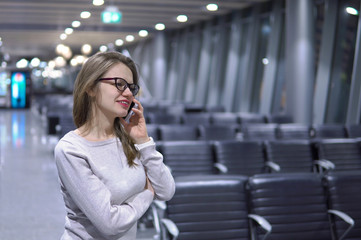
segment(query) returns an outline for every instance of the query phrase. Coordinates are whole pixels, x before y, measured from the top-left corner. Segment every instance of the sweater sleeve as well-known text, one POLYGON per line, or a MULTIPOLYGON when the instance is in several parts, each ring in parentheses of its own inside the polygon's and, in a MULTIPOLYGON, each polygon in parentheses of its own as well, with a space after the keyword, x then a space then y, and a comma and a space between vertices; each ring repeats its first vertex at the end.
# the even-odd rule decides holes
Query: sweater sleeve
POLYGON ((156 199, 166 201, 170 200, 173 196, 175 192, 175 184, 174 179, 169 169, 163 162, 163 155, 155 149, 155 144, 152 138, 149 142, 143 143, 145 144, 136 145, 136 147, 139 151, 141 155, 140 159, 147 172, 147 175, 154 189, 156 199))
POLYGON ((63 144, 58 144, 55 150, 55 158, 60 180, 63 186, 71 197, 74 202, 78 207, 87 217, 92 223, 103 235, 108 236, 121 235, 128 231, 135 223, 146 211, 152 202, 154 196, 150 190, 145 190, 135 195, 128 201, 126 201, 119 205, 112 204, 110 191, 98 177, 94 175, 88 163, 84 154, 80 154, 74 146, 64 146, 64 141, 63 144))

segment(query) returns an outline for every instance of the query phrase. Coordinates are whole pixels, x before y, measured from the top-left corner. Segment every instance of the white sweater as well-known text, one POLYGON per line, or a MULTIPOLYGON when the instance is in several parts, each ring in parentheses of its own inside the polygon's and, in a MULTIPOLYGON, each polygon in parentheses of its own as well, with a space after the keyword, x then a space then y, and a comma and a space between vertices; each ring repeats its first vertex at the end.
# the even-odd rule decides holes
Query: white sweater
POLYGON ((120 141, 116 138, 98 142, 89 141, 71 131, 60 140, 55 149, 55 159, 58 170, 61 189, 65 204, 66 212, 65 231, 62 237, 63 240, 84 239, 101 239, 132 240, 136 239, 137 221, 147 210, 153 200, 153 194, 148 190, 144 190, 147 175, 151 182, 156 194, 155 198, 165 201, 171 199, 175 191, 175 185, 174 180, 169 170, 163 163, 163 156, 156 149, 153 141, 144 144, 138 145, 141 157, 135 160, 137 166, 129 167, 120 141))

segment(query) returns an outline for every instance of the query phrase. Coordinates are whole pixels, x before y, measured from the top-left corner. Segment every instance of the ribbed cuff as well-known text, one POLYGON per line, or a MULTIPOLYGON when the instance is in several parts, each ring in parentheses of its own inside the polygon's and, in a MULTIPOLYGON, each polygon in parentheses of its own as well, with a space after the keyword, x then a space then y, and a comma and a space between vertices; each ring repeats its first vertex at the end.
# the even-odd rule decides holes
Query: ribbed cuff
POLYGON ((149 141, 141 144, 134 144, 135 148, 139 151, 144 148, 150 146, 155 145, 155 143, 152 137, 148 137, 151 139, 149 141))

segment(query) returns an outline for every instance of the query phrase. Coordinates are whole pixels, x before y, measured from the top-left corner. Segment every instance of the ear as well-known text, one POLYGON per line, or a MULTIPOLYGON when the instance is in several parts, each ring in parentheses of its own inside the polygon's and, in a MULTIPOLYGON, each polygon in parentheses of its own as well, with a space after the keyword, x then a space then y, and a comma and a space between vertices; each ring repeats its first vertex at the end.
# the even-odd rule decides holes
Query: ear
POLYGON ((91 97, 95 97, 96 95, 95 91, 93 90, 95 89, 91 89, 87 91, 86 91, 89 96, 91 97))

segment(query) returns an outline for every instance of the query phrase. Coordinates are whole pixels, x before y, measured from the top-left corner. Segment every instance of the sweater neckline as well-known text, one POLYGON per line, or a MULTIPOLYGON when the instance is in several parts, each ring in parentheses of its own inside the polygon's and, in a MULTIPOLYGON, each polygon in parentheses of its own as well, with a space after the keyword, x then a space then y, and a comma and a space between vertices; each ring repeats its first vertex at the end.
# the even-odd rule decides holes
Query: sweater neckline
POLYGON ((69 132, 72 136, 78 139, 85 144, 89 146, 100 146, 109 144, 115 142, 117 138, 115 137, 106 140, 98 141, 92 141, 88 140, 81 136, 76 133, 75 134, 75 130, 73 130, 69 132))

